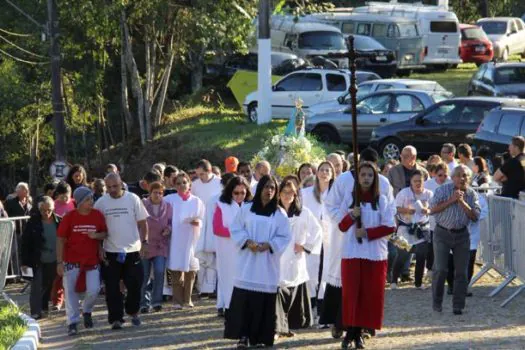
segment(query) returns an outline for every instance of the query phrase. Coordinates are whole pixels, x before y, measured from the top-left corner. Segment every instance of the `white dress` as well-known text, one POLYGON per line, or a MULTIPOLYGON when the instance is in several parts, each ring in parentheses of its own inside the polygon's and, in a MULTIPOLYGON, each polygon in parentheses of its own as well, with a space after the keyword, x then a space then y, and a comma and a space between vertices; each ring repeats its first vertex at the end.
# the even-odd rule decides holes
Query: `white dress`
POLYGON ((232 239, 237 247, 237 267, 235 273, 234 286, 238 288, 254 292, 271 293, 277 293, 277 289, 280 281, 280 257, 292 238, 289 221, 283 210, 279 209, 269 217, 255 214, 251 211, 252 203, 245 203, 235 218, 230 230, 232 239), (264 252, 253 252, 245 246, 248 239, 250 239, 257 243, 262 243, 266 242, 270 244, 271 249, 264 252))
POLYGON ((216 287, 217 279, 215 256, 215 248, 213 232, 208 221, 211 220, 216 202, 222 191, 221 178, 213 174, 209 182, 205 183, 198 179, 192 183, 192 194, 200 198, 207 210, 212 212, 207 214, 203 222, 203 227, 202 234, 197 243, 196 250, 196 255, 200 264, 200 268, 198 272, 197 287, 200 293, 213 293, 216 287))
POLYGON ((310 279, 307 267, 307 252, 295 253, 294 249, 296 244, 303 246, 306 250, 310 251, 318 250, 322 240, 322 228, 318 221, 307 207, 303 207, 300 215, 289 218, 290 226, 292 234, 292 239, 281 256, 280 265, 280 286, 285 287, 296 287, 306 282, 310 279))
MULTIPOLYGON (((328 192, 326 189, 321 195, 321 203, 318 202, 314 195, 314 187, 310 187, 308 188, 302 189, 301 193, 303 206, 309 209, 319 222, 322 228, 322 246, 324 251, 323 258, 323 266, 327 266, 328 262, 328 256, 327 252, 330 238, 331 223, 329 216, 324 205, 328 192)), ((308 285, 309 293, 311 297, 318 296, 318 298, 322 299, 324 294, 324 289, 325 283, 319 284, 320 254, 320 250, 315 249, 306 257, 307 263, 307 267, 310 279, 309 278, 308 285)))
MULTIPOLYGON (((234 280, 238 250, 233 240, 229 237, 224 237, 216 235, 215 240, 218 280, 218 287, 217 308, 229 308, 229 307, 234 286, 234 280)), ((232 201, 232 203, 230 204, 218 202, 216 208, 220 208, 222 216, 222 225, 226 228, 230 230, 233 221, 238 213, 240 212, 241 208, 236 202, 232 201)))

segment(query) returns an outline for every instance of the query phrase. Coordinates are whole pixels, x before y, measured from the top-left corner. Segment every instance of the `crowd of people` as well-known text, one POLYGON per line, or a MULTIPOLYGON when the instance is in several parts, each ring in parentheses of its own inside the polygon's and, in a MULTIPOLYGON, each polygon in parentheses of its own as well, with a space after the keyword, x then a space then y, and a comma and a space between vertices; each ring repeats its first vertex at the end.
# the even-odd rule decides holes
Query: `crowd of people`
POLYGON ((217 316, 225 318, 224 338, 238 340, 238 348, 260 345, 271 346, 278 337, 294 337, 293 330, 311 327, 331 328, 331 336, 342 339, 341 348, 364 348, 364 339, 382 328, 384 315, 384 297, 386 286, 394 290, 403 282, 413 282, 416 290, 425 289, 431 280, 433 310, 441 313, 446 284, 451 295, 453 314, 462 314, 465 308, 479 240, 479 223, 488 213, 486 194, 497 184, 502 184, 501 195, 516 198, 525 187, 525 138, 515 136, 509 146, 510 158, 492 172, 483 156, 474 157, 470 145, 443 145, 440 155, 433 155, 422 163, 414 146, 404 146, 399 160, 390 160, 380 164, 377 152, 369 147, 360 152, 358 165, 352 164, 353 154, 331 153, 320 165, 303 164, 293 173, 279 180, 273 176, 270 163, 262 161, 254 165, 230 156, 224 162, 224 172, 204 159, 185 172, 172 165, 157 163, 136 183, 124 183, 115 164, 108 164, 105 179, 95 179, 90 183, 82 165, 74 165, 63 182, 46 184, 42 194, 32 201, 27 184, 20 182, 0 212, 7 217, 31 215, 21 234, 20 256, 22 270, 32 269, 30 307, 32 316, 37 319, 47 316, 50 302, 58 311, 65 304, 69 336, 77 334, 80 322, 87 328, 93 328, 92 310, 102 288, 105 297, 109 324, 113 330, 122 329, 126 313, 134 326, 141 326, 140 314, 161 311, 169 299, 175 311, 193 307, 194 285, 201 298, 216 298, 217 316), (409 268, 415 256, 415 270, 413 279, 409 268))

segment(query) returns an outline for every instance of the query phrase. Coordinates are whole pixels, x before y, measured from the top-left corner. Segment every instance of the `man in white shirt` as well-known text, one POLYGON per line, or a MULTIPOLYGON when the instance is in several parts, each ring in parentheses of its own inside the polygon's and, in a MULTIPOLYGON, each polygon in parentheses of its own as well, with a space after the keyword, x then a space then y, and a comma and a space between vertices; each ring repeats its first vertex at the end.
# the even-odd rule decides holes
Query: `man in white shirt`
POLYGON ((444 143, 442 147, 440 154, 443 160, 448 166, 449 170, 449 174, 453 174, 455 167, 458 165, 455 159, 456 149, 456 147, 451 143, 444 143))
POLYGON ((343 164, 343 158, 337 153, 330 153, 326 158, 327 161, 331 163, 334 167, 335 171, 335 176, 336 178, 340 175, 342 174, 343 164))
MULTIPOLYGON (((217 276, 215 258, 215 248, 212 234, 206 234, 207 231, 211 233, 211 230, 206 230, 206 226, 213 224, 204 220, 203 225, 203 229, 198 241, 196 251, 196 255, 199 260, 200 267, 198 273, 198 289, 202 296, 206 296, 215 292, 217 281, 217 276)), ((220 178, 212 173, 212 164, 207 160, 203 159, 198 162, 196 168, 197 180, 193 182, 191 192, 202 201, 207 208, 209 201, 221 193, 222 189, 220 178)))
POLYGON ((132 316, 132 324, 136 327, 142 323, 138 317, 141 295, 141 288, 143 281, 143 268, 141 256, 147 248, 148 240, 148 226, 146 221, 148 214, 139 197, 131 192, 123 190, 120 175, 111 172, 105 179, 106 188, 108 192, 96 201, 95 208, 104 214, 108 231, 107 238, 103 241, 104 279, 106 290, 106 300, 108 311, 108 320, 113 329, 122 329, 124 307, 127 314, 132 316), (120 289, 120 280, 122 279, 127 290, 125 305, 123 295, 120 289))

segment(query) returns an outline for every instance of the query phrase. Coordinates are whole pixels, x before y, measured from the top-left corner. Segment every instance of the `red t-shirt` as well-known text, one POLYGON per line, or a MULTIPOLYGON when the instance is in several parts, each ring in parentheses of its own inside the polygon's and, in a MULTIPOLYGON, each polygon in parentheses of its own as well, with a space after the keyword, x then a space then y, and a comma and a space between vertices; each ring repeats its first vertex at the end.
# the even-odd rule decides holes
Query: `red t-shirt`
POLYGON ((58 237, 67 238, 64 246, 63 261, 69 263, 77 263, 87 265, 95 265, 99 263, 98 251, 100 243, 100 240, 91 239, 88 235, 89 232, 107 232, 104 215, 99 211, 93 208, 88 215, 80 215, 77 210, 72 211, 66 214, 59 225, 57 235, 58 237))

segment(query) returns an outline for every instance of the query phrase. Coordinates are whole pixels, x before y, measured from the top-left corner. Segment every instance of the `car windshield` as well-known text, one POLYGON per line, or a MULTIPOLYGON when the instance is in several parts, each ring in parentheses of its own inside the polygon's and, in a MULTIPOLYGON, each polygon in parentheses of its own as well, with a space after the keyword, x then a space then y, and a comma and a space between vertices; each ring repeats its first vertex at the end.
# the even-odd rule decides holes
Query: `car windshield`
POLYGON ((385 47, 375 40, 369 37, 361 36, 355 36, 354 38, 354 42, 356 50, 385 50, 385 47))
POLYGON ((495 74, 494 80, 496 85, 514 84, 525 84, 525 66, 521 66, 519 67, 501 67, 496 69, 495 74))
POLYGON ((398 24, 399 32, 400 36, 403 37, 415 37, 419 35, 418 32, 417 25, 415 24, 398 24))
POLYGON ((430 95, 435 103, 437 103, 450 98, 450 96, 445 94, 439 93, 432 93, 430 95))
POLYGON ((490 21, 492 22, 482 22, 478 23, 482 28, 485 33, 489 35, 494 34, 505 34, 507 30, 507 22, 494 22, 490 21))
POLYGON ((346 48, 342 34, 336 32, 324 31, 318 31, 312 32, 303 33, 299 36, 298 45, 299 49, 329 50, 343 50, 346 48))
POLYGON ((484 29, 478 28, 466 28, 461 31, 461 33, 462 39, 469 40, 488 40, 487 36, 483 30, 484 29))

